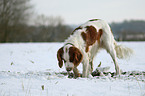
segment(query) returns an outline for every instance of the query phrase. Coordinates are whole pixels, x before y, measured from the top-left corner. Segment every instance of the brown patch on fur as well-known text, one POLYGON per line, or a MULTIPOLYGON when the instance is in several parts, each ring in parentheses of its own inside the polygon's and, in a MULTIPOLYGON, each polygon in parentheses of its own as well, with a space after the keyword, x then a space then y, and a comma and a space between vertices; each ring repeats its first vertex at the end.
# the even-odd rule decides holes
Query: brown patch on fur
POLYGON ((58 64, 61 69, 63 65, 63 60, 62 62, 63 58, 62 57, 64 52, 63 49, 63 47, 61 47, 57 52, 57 58, 59 62, 58 64))
POLYGON ((70 62, 73 62, 75 67, 77 67, 79 65, 83 58, 83 56, 79 49, 75 47, 70 47, 69 49, 69 53, 70 59, 69 57, 70 62))
POLYGON ((100 45, 100 39, 103 33, 103 30, 101 29, 99 29, 99 31, 97 35, 97 40, 100 45))
POLYGON ((90 19, 92 20, 88 20, 91 21, 96 21, 101 19, 90 19))
POLYGON ((89 50, 89 46, 94 44, 96 42, 97 38, 97 31, 95 27, 93 26, 86 26, 87 30, 86 28, 86 32, 87 33, 83 32, 81 34, 83 38, 86 43, 86 50, 84 51, 88 52, 89 50))
POLYGON ((71 34, 72 36, 76 30, 82 29, 82 27, 81 26, 77 27, 71 34))
POLYGON ((86 50, 84 51, 88 52, 89 50, 89 46, 93 45, 97 40, 100 45, 100 39, 103 33, 103 31, 101 28, 98 33, 96 29, 94 26, 86 26, 87 30, 86 29, 86 33, 84 32, 81 33, 82 37, 86 43, 86 50))

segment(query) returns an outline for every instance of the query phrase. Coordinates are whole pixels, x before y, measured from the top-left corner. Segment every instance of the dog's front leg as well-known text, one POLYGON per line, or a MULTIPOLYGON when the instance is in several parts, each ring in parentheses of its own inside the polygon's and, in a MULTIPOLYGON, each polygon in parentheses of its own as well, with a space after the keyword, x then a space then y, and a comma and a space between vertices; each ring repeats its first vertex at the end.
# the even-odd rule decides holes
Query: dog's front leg
POLYGON ((91 61, 89 62, 90 70, 89 68, 91 74, 93 71, 93 61, 91 61))
POLYGON ((85 60, 81 63, 83 63, 83 72, 82 77, 85 78, 89 76, 89 60, 85 59, 87 60, 85 60))
POLYGON ((74 72, 74 76, 75 78, 80 77, 81 77, 81 73, 80 75, 78 68, 77 70, 77 67, 74 67, 73 72, 74 72))

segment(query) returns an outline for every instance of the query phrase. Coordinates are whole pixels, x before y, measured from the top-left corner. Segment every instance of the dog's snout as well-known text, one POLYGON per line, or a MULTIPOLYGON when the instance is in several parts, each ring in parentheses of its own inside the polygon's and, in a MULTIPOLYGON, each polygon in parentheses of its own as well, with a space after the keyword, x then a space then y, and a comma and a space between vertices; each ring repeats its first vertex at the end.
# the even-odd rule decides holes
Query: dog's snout
POLYGON ((67 71, 71 71, 73 69, 71 68, 66 68, 67 71))

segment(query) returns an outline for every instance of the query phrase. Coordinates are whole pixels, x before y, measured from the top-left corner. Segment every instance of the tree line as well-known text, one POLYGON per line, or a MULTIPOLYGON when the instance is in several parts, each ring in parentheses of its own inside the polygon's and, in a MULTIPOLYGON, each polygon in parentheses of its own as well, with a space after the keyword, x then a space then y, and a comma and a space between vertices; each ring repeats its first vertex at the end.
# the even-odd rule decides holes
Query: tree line
POLYGON ((49 16, 40 15, 36 16, 36 18, 33 25, 30 25, 29 22, 32 17, 33 13, 33 7, 30 3, 30 0, 0 0, 0 42, 53 42, 51 41, 56 42, 62 41, 68 37, 69 35, 73 30, 73 28, 69 26, 64 24, 64 19, 59 16, 53 17, 55 16, 49 16))
POLYGON ((125 20, 125 21, 117 23, 114 22, 110 24, 111 27, 116 39, 118 40, 129 41, 144 41, 145 39, 145 21, 141 20, 125 20))
MULTIPOLYGON (((33 17, 33 10, 34 6, 30 4, 30 0, 0 0, 0 42, 61 42, 65 40, 71 33, 75 29, 74 26, 66 25, 64 24, 64 20, 62 17, 58 16, 55 17, 53 16, 38 15, 34 21, 34 24, 29 24, 31 20, 33 17)), ((145 21, 139 20, 129 20, 131 21, 126 21, 118 23, 113 22, 113 23, 110 24, 111 27, 116 39, 119 40, 145 40, 145 21)))

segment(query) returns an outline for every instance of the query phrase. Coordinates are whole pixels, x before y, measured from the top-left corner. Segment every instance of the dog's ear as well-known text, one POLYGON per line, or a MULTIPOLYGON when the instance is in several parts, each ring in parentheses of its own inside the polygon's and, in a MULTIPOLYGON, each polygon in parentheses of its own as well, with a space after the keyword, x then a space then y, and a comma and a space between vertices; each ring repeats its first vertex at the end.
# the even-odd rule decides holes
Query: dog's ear
POLYGON ((57 52, 57 56, 58 62, 59 67, 62 68, 63 64, 63 60, 62 57, 64 53, 63 48, 62 46, 57 52))
POLYGON ((80 50, 76 48, 75 53, 74 59, 75 57, 74 61, 77 66, 80 62, 81 64, 81 62, 83 58, 83 56, 80 50))
POLYGON ((81 52, 78 48, 74 47, 70 47, 69 53, 70 55, 70 61, 74 63, 75 66, 78 66, 81 62, 83 58, 83 56, 81 52))

